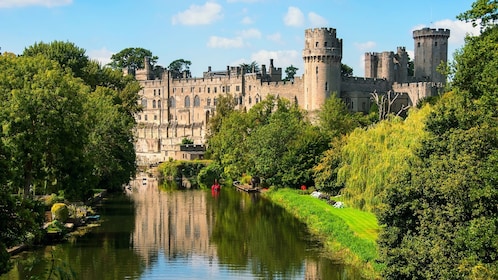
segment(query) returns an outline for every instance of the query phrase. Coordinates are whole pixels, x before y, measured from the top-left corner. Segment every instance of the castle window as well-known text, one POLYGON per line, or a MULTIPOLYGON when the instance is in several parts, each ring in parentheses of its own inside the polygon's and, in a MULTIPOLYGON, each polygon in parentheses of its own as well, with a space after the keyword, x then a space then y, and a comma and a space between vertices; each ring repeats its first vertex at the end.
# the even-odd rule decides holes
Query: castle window
POLYGON ((214 87, 214 93, 217 93, 217 87, 214 87))
POLYGON ((249 95, 249 97, 248 101, 250 105, 252 103, 252 99, 249 95))
POLYGON ((169 100, 169 107, 174 108, 175 108, 176 104, 175 98, 174 97, 170 97, 169 100))
POLYGON ((316 74, 318 74, 318 65, 316 68, 316 74))
POLYGON ((202 92, 202 88, 200 86, 199 89, 199 93, 202 92))
POLYGON ((417 44, 417 47, 420 47, 421 46, 419 41, 417 44))
POLYGON ((214 98, 213 102, 215 107, 217 104, 217 98, 214 98))
POLYGON ((156 89, 153 90, 153 95, 156 96, 156 89))
POLYGON ((210 88, 208 87, 207 89, 207 93, 210 93, 210 88))
POLYGON ((236 97, 234 97, 234 101, 235 105, 236 105, 240 104, 238 102, 238 98, 236 97))
POLYGON ((160 97, 161 93, 161 89, 158 89, 158 94, 160 97))
POLYGON ((324 42, 324 47, 327 47, 327 43, 329 42, 324 42))
POLYGON ((156 100, 153 100, 152 105, 153 103, 153 108, 156 108, 156 100))
POLYGON ((154 115, 154 120, 157 120, 157 115, 154 115))
POLYGON ((184 91, 183 86, 181 89, 181 93, 185 92, 184 91))
POLYGON ((437 42, 436 40, 435 45, 437 48, 437 42))
POLYGON ((249 85, 248 90, 251 91, 251 85, 249 85))
POLYGON ((225 87, 223 85, 222 90, 223 94, 225 91, 225 87))
POLYGON ((319 46, 319 42, 316 42, 315 45, 315 47, 318 47, 319 46))
POLYGON ((148 120, 147 115, 144 115, 144 120, 147 121, 148 120))
POLYGON ((207 106, 210 106, 211 102, 211 98, 207 98, 207 106))
POLYGON ((191 87, 190 90, 190 92, 194 92, 194 87, 191 87))
POLYGON ((142 99, 142 103, 141 101, 142 106, 144 109, 147 108, 147 99, 143 98, 145 99, 142 99))
POLYGON ((240 86, 238 85, 237 84, 236 89, 237 92, 240 91, 240 86))
POLYGON ((190 100, 189 96, 186 96, 184 102, 184 107, 190 107, 190 100))
POLYGON ((227 86, 226 89, 227 93, 231 92, 230 91, 230 86, 227 86))
POLYGON ((200 105, 200 99, 198 95, 197 94, 194 98, 194 107, 199 107, 200 105))
POLYGON ((241 104, 242 106, 243 102, 243 97, 241 96, 239 96, 239 104, 241 104))
POLYGON ((161 108, 161 100, 158 100, 157 103, 157 107, 160 108, 161 108))
POLYGON ((325 91, 328 91, 329 90, 328 86, 328 82, 326 82, 325 85, 325 91))

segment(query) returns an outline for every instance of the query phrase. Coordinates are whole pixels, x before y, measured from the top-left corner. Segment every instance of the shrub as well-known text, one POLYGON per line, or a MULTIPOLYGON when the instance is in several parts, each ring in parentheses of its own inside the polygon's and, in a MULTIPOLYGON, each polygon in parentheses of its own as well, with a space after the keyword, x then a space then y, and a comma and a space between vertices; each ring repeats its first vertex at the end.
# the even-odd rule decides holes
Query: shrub
POLYGON ((51 210, 52 216, 54 220, 57 220, 61 222, 65 222, 69 217, 69 210, 66 204, 62 203, 56 203, 52 206, 51 210))

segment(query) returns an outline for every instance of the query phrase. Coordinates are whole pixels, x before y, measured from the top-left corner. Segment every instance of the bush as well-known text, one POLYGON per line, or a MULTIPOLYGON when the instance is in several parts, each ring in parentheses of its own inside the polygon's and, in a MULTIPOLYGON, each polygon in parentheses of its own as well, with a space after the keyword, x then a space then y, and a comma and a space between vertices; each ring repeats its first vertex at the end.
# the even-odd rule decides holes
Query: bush
POLYGON ((66 204, 62 203, 56 203, 52 206, 51 210, 52 216, 54 220, 57 220, 61 222, 65 222, 69 217, 69 210, 66 204))

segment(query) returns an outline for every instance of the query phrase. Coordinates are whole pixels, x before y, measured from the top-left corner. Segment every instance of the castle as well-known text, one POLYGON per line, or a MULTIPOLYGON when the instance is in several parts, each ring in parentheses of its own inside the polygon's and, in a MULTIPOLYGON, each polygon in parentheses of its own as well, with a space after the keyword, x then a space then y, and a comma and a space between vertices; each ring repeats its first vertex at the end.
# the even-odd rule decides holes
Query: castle
POLYGON ((368 112, 373 104, 371 93, 395 93, 399 95, 391 109, 395 112, 407 107, 416 105, 420 99, 438 94, 443 88, 447 78, 436 70, 441 62, 447 63, 448 41, 451 32, 446 29, 432 29, 426 28, 413 31, 414 47, 414 60, 413 75, 408 75, 408 55, 404 47, 398 47, 396 52, 365 53, 365 77, 353 77, 341 75, 342 39, 337 38, 335 29, 330 28, 305 29, 305 39, 303 52, 304 72, 301 77, 296 77, 291 81, 282 81, 282 68, 276 68, 271 59, 269 66, 261 65, 261 70, 244 73, 240 66, 232 66, 223 71, 212 71, 211 67, 200 77, 173 78, 169 71, 164 71, 160 76, 156 76, 147 58, 144 69, 139 69, 134 72, 135 77, 140 83, 142 87, 140 94, 143 111, 137 115, 136 144, 137 164, 142 165, 149 165, 173 159, 192 159, 202 157, 209 118, 214 114, 218 95, 228 94, 232 95, 237 109, 249 109, 271 94, 282 98, 286 98, 312 113, 317 111, 332 94, 337 94, 353 112, 368 112), (185 137, 195 143, 190 145, 180 145, 185 137))

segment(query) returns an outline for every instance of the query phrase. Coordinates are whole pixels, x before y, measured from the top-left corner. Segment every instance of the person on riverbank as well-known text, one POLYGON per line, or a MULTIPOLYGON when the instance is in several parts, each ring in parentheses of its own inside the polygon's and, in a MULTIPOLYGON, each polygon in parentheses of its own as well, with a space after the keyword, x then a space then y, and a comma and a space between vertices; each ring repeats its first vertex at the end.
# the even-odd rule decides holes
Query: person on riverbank
POLYGON ((212 192, 218 192, 222 189, 221 188, 216 178, 214 182, 214 183, 211 188, 212 192))

